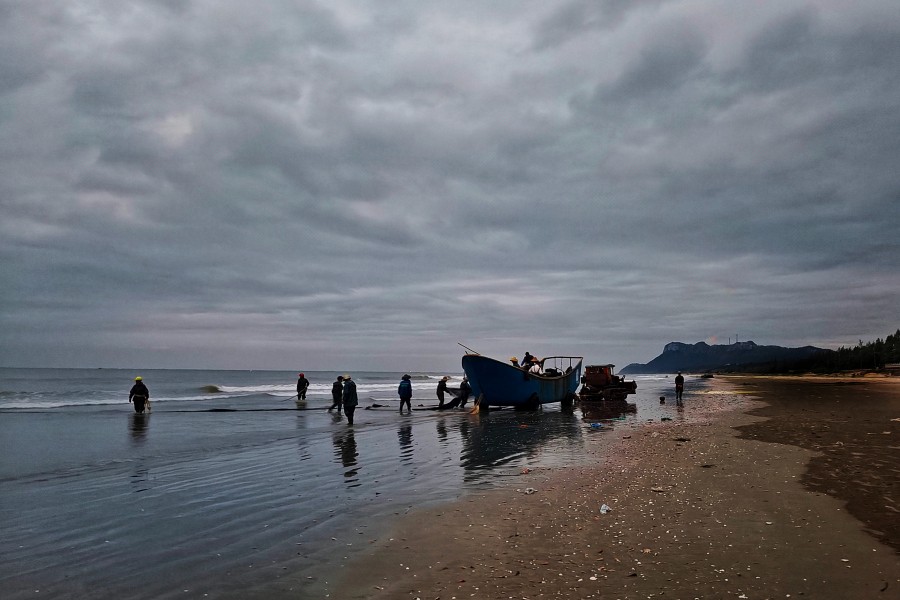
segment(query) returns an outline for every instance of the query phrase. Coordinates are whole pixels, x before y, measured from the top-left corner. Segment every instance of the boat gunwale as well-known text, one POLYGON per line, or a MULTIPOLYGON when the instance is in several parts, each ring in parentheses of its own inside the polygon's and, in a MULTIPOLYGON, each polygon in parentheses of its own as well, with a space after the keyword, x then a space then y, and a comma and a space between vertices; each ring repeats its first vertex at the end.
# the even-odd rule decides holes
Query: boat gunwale
MULTIPOLYGON (((516 366, 508 362, 480 354, 472 353, 466 353, 463 357, 476 357, 495 362, 515 370, 526 374, 537 379, 548 381, 567 378, 571 376, 571 372, 567 373, 564 372, 556 376, 547 376, 542 374, 532 373, 520 366, 516 366)), ((578 363, 583 363, 584 356, 560 356, 551 356, 545 357, 537 362, 543 365, 545 360, 554 359, 578 359, 578 363)), ((576 366, 573 370, 577 369, 576 366)))

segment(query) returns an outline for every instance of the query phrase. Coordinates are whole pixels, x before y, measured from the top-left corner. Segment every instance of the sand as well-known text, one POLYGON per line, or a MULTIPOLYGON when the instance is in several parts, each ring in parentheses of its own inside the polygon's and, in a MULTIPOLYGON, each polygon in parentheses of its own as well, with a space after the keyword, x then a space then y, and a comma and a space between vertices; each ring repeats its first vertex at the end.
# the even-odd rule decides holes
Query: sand
POLYGON ((614 429, 586 450, 596 457, 596 466, 523 471, 508 487, 466 497, 454 504, 410 513, 389 538, 373 541, 371 551, 343 567, 344 581, 329 595, 333 598, 507 599, 564 598, 806 598, 827 599, 900 598, 900 543, 898 529, 900 421, 900 380, 735 377, 715 380, 708 394, 685 394, 689 420, 649 423, 632 430, 614 429))

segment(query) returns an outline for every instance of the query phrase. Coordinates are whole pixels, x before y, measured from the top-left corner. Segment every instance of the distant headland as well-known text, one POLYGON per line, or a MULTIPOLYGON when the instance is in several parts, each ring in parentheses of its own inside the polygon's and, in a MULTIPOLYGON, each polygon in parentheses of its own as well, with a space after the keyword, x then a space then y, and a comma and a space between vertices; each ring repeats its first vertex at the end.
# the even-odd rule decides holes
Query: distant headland
POLYGON ((832 350, 809 346, 792 348, 773 345, 758 345, 752 341, 737 342, 726 345, 712 345, 702 342, 691 344, 680 342, 671 342, 665 345, 663 352, 648 363, 632 363, 621 369, 620 374, 638 374, 687 372, 754 373, 772 374, 805 372, 822 373, 831 373, 854 370, 881 371, 895 371, 900 363, 900 329, 886 338, 867 343, 860 341, 857 346, 832 350))

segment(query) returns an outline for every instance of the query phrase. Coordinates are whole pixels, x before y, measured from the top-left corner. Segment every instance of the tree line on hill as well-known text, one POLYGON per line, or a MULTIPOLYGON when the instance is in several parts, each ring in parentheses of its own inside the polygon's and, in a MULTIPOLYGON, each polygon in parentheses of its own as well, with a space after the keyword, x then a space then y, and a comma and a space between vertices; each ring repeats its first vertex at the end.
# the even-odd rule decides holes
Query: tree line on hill
POLYGON ((821 350, 808 357, 794 360, 778 361, 744 365, 735 365, 731 368, 716 369, 722 372, 736 372, 770 374, 799 373, 806 372, 823 374, 847 371, 873 371, 882 370, 887 365, 900 363, 900 328, 894 333, 883 339, 879 338, 874 341, 864 342, 860 339, 857 345, 850 347, 841 346, 836 350, 821 350))
POLYGON ((679 342, 668 342, 661 354, 646 364, 632 363, 621 370, 620 374, 661 373, 672 373, 678 371, 695 372, 780 374, 795 373, 833 373, 851 371, 876 371, 884 369, 886 365, 897 365, 900 361, 900 329, 885 338, 865 343, 861 340, 853 347, 841 347, 837 350, 824 349, 811 346, 796 348, 786 348, 778 346, 761 346, 749 341, 725 345, 711 345, 701 342, 690 344, 679 342))

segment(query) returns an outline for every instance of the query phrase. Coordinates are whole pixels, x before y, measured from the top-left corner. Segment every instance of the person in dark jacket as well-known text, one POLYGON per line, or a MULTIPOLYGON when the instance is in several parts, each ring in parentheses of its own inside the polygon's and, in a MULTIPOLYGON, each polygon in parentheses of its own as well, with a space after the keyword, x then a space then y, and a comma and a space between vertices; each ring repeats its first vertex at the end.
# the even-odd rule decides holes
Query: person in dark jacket
POLYGON ((466 376, 464 376, 462 381, 460 385, 459 402, 459 407, 464 408, 471 393, 471 387, 466 376))
POLYGON ((329 413, 336 407, 339 415, 340 415, 342 410, 343 378, 342 376, 337 376, 336 381, 332 385, 332 392, 333 404, 328 410, 329 413))
POLYGON ((134 384, 129 393, 129 402, 133 404, 135 412, 139 414, 143 414, 145 409, 145 404, 148 411, 150 410, 150 394, 148 389, 144 383, 141 376, 136 376, 134 384))
POLYGON ((683 395, 684 385, 684 376, 679 371, 675 379, 676 401, 676 406, 681 406, 683 403, 682 399, 683 395))
POLYGON ((297 400, 299 401, 306 400, 306 394, 310 383, 305 377, 304 373, 298 373, 297 390, 297 400))
POLYGON ((400 397, 400 413, 402 413, 404 404, 406 404, 409 411, 411 414, 411 403, 412 393, 411 378, 409 374, 404 374, 398 387, 398 393, 400 397))
POLYGON ((436 393, 439 400, 439 409, 443 409, 445 400, 444 396, 448 391, 447 386, 448 376, 444 376, 439 382, 437 386, 436 393))
POLYGON ((347 417, 348 425, 353 426, 353 419, 355 410, 358 404, 356 385, 349 374, 343 375, 343 385, 342 400, 344 411, 347 417))

